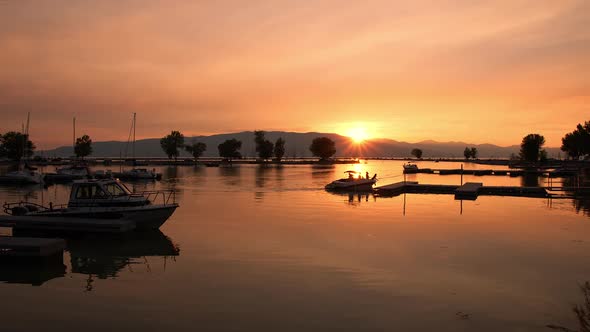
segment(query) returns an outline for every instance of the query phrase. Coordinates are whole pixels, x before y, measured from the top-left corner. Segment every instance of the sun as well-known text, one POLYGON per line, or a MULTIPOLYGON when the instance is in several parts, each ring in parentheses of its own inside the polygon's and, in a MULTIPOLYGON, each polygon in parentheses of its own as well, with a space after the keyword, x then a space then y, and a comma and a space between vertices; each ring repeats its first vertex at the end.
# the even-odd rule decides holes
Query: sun
POLYGON ((349 137, 356 143, 361 143, 369 138, 369 135, 364 127, 355 127, 350 129, 349 129, 346 134, 349 137))

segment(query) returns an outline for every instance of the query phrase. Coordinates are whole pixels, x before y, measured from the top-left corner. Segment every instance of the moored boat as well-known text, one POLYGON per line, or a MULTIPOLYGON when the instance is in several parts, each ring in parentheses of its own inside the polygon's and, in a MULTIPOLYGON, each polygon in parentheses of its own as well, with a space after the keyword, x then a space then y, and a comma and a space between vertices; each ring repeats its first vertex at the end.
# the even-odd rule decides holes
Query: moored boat
POLYGON ((69 218, 127 219, 135 222, 137 229, 157 229, 171 216, 178 206, 174 199, 174 193, 169 191, 152 191, 139 193, 131 192, 124 184, 117 180, 80 180, 73 183, 67 206, 56 206, 50 203, 49 207, 27 202, 9 203, 4 203, 4 212, 16 216, 39 216, 69 218), (162 203, 157 205, 153 201, 161 199, 162 203))
POLYGON ((44 178, 42 174, 33 170, 24 169, 22 170, 12 171, 0 176, 0 183, 9 184, 43 184, 44 178))
POLYGON ((403 172, 406 173, 417 173, 419 169, 417 165, 409 162, 403 165, 403 172))
POLYGON ((346 171, 349 177, 336 180, 327 185, 326 185, 325 189, 330 190, 353 191, 368 191, 372 190, 373 186, 377 181, 377 177, 376 173, 372 178, 367 177, 363 178, 361 173, 353 171, 346 171))
POLYGON ((120 172, 116 172, 112 173, 114 177, 121 179, 128 180, 160 180, 162 176, 161 173, 155 172, 155 169, 151 170, 144 168, 133 168, 133 169, 120 172))

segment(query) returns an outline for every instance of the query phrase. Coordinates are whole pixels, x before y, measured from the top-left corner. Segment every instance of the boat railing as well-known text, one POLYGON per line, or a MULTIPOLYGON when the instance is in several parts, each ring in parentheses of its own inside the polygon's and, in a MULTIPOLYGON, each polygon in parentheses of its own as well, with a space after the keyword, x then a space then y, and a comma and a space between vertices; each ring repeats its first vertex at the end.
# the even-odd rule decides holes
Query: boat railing
POLYGON ((130 200, 133 197, 144 197, 152 203, 156 203, 161 197, 161 201, 164 205, 175 204, 176 202, 176 191, 172 190, 159 190, 157 191, 145 191, 141 192, 133 193, 129 196, 130 200))
POLYGON ((49 207, 37 203, 22 201, 16 202, 11 203, 5 202, 3 206, 4 213, 9 214, 13 214, 13 209, 17 207, 22 207, 27 209, 27 212, 46 211, 59 210, 67 208, 67 205, 65 204, 54 205, 53 203, 50 203, 49 207))

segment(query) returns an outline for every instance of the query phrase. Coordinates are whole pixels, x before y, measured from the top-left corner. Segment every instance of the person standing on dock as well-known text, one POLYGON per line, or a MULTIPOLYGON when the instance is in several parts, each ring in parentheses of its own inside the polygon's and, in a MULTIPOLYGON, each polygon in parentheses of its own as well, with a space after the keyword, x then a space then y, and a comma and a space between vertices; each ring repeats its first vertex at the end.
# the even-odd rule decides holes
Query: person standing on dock
POLYGON ((370 176, 368 170, 366 173, 366 179, 370 179, 370 176))

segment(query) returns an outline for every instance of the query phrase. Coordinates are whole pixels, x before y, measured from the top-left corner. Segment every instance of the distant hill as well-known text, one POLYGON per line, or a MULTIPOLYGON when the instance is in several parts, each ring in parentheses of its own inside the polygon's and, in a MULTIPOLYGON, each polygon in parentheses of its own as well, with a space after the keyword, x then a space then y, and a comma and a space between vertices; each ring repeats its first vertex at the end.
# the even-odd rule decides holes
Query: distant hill
MULTIPOLYGON (((270 131, 265 133, 268 140, 274 141, 280 137, 286 139, 286 157, 311 157, 309 147, 314 137, 327 136, 336 142, 337 156, 342 157, 409 157, 411 149, 416 148, 422 149, 424 153, 423 157, 444 158, 462 158, 464 147, 477 147, 480 158, 508 158, 513 153, 517 154, 519 150, 519 145, 504 147, 491 144, 475 144, 460 142, 438 142, 430 140, 415 143, 411 143, 386 139, 371 139, 360 145, 353 144, 350 138, 336 134, 311 132, 305 133, 270 131)), ((185 137, 185 143, 202 142, 208 145, 203 157, 218 157, 217 145, 228 139, 235 138, 242 141, 242 147, 241 152, 243 156, 250 157, 256 156, 253 131, 205 136, 185 137)), ((111 157, 115 158, 121 155, 131 157, 131 144, 119 141, 107 141, 103 142, 93 142, 93 152, 92 157, 111 157)), ((135 148, 136 158, 157 157, 166 157, 161 148, 158 139, 145 139, 136 141, 135 148)), ((71 146, 64 146, 52 150, 38 151, 37 154, 49 157, 68 157, 73 154, 71 146)), ((550 157, 555 157, 559 152, 559 148, 546 148, 550 157)), ((183 151, 181 157, 189 157, 189 154, 183 151)))

